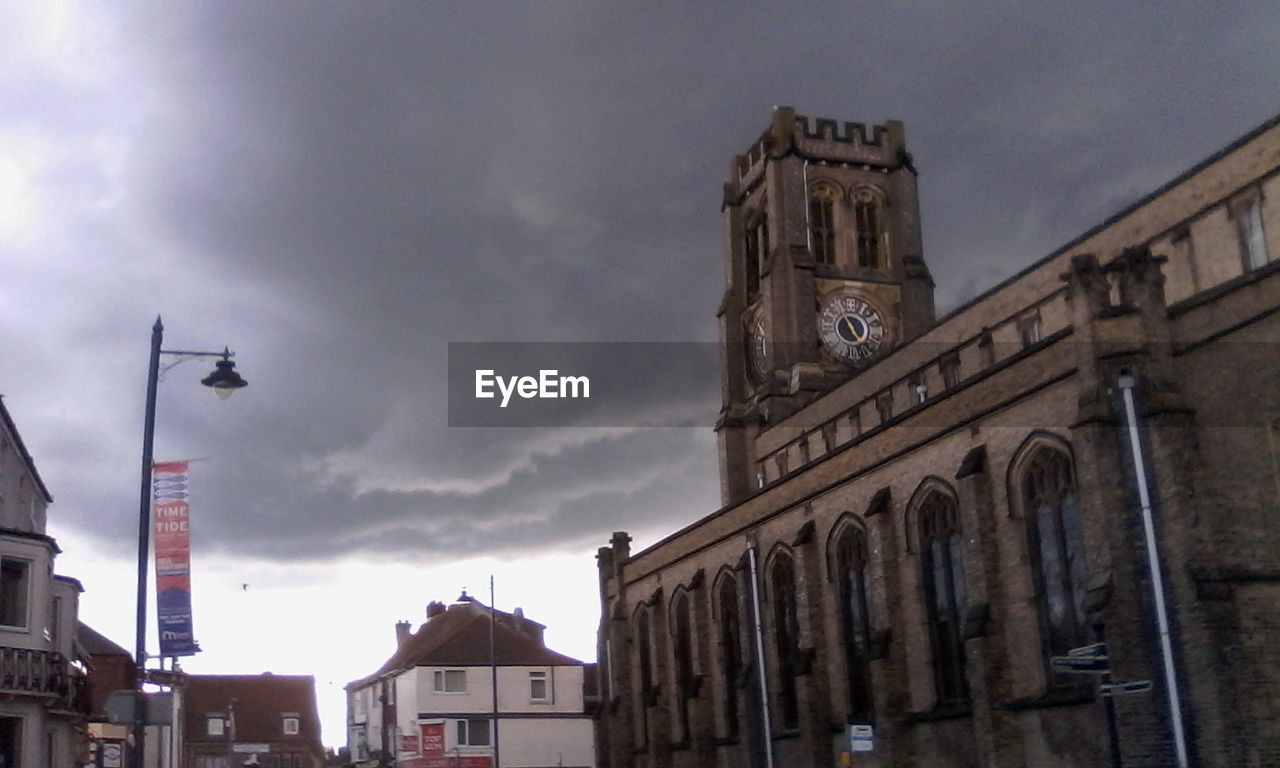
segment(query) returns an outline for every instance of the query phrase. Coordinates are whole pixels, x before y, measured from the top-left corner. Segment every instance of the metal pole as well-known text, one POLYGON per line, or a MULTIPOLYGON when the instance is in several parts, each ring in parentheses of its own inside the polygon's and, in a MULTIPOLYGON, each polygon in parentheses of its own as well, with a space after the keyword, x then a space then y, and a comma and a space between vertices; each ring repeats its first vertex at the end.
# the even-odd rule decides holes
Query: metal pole
POLYGON ((1123 395, 1127 427, 1133 459, 1142 517, 1160 639, 1161 653, 1171 723, 1179 768, 1187 768, 1189 763, 1177 682, 1161 571, 1155 534, 1151 503, 1142 453, 1133 392, 1136 378, 1126 373, 1120 376, 1118 383, 1123 395))
POLYGON ((752 592, 753 617, 757 662, 761 692, 761 705, 763 736, 767 768, 773 768, 773 754, 767 677, 764 650, 756 556, 754 543, 748 541, 748 552, 752 592))
POLYGON ((145 722, 146 704, 143 690, 146 660, 147 589, 153 449, 156 401, 160 355, 163 333, 161 318, 157 316, 152 332, 145 406, 140 488, 138 542, 136 610, 134 709, 132 728, 133 742, 133 758, 129 764, 134 768, 144 768, 145 750, 145 722))
POLYGON ((499 735, 498 723, 499 719, 496 648, 496 613, 494 593, 494 578, 491 573, 490 580, 490 642, 491 676, 493 707, 494 714, 492 735, 494 755, 494 768, 500 768, 499 735))

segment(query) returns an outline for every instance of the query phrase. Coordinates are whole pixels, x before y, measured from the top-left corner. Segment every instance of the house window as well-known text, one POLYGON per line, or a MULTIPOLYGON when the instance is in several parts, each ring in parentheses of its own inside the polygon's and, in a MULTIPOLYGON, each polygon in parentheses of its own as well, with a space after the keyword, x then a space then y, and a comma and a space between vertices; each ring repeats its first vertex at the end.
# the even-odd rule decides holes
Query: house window
POLYGON ((220 737, 225 735, 225 721, 221 715, 211 716, 206 718, 206 731, 207 735, 220 737))
POLYGON ((543 671, 529 671, 530 700, 542 702, 549 700, 548 689, 548 681, 547 672, 543 671))
POLYGON ((809 436, 805 435, 798 443, 799 461, 801 466, 809 463, 811 459, 811 451, 809 441, 809 436))
POLYGON ((60 623, 63 599, 59 597, 54 597, 52 601, 51 614, 49 620, 49 626, 47 632, 47 637, 56 651, 60 636, 60 623))
POLYGON ((0 766, 7 768, 15 768, 21 765, 22 723, 22 718, 14 716, 0 716, 0 766))
POLYGON ((869 189, 859 189, 854 196, 853 206, 855 229, 855 240, 858 266, 883 270, 883 228, 881 206, 877 194, 869 189))
POLYGON ((1260 200, 1256 195, 1237 204, 1234 213, 1239 241, 1239 247, 1245 271, 1260 268, 1268 262, 1268 257, 1262 220, 1260 200))
POLYGON ((788 729, 798 728, 799 722, 797 678, 800 671, 800 640, 796 596, 796 580, 793 560, 785 554, 777 557, 770 576, 771 585, 775 643, 778 660, 779 682, 778 701, 784 727, 788 729))
POLYGON ((836 545, 835 562, 839 590, 841 631, 845 653, 849 716, 851 721, 867 722, 872 719, 873 705, 870 668, 870 634, 869 599, 867 577, 867 547, 864 531, 850 525, 842 534, 836 545))
POLYGON ((1071 460, 1065 452, 1042 444, 1035 447, 1019 473, 1020 493, 1027 524, 1034 578, 1041 617, 1046 655, 1065 655, 1069 649, 1085 644, 1085 622, 1083 604, 1087 581, 1079 501, 1071 460))
POLYGON ((195 761, 195 768, 230 768, 230 764, 229 757, 224 755, 197 755, 195 761))
POLYGON ((461 746, 490 746, 490 721, 486 719, 457 720, 457 744, 461 746))
POLYGON ((467 687, 466 670, 435 670, 433 674, 433 684, 434 692, 441 693, 466 693, 467 687))
POLYGON ((299 732, 299 717, 284 717, 282 720, 282 730, 285 735, 297 735, 299 732))
POLYGON ((930 492, 918 508, 920 555, 927 619, 932 647, 935 689, 938 705, 963 703, 969 699, 961 624, 967 605, 963 564, 963 541, 960 535, 958 509, 955 498, 936 490, 930 492))
POLYGON ((30 562, 3 556, 0 560, 0 625, 23 628, 27 627, 30 562))
POLYGON ((743 668, 739 608, 740 604, 736 581, 732 578, 725 578, 721 583, 718 593, 720 613, 720 638, 721 666, 725 725, 729 736, 736 736, 739 731, 738 698, 737 690, 740 676, 743 668))
POLYGON ((789 470, 788 456, 787 449, 785 448, 777 453, 775 458, 777 466, 779 477, 785 476, 789 470))
POLYGON ((809 236, 815 262, 819 264, 832 264, 836 263, 835 242, 835 202, 839 196, 839 191, 827 184, 821 184, 814 187, 811 191, 809 201, 809 236))

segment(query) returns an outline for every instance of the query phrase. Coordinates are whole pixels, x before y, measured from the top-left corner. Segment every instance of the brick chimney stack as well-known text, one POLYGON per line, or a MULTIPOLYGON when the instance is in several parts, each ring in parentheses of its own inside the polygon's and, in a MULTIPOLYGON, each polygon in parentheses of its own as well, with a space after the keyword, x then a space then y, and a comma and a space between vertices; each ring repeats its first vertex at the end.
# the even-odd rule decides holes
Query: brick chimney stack
POLYGON ((397 647, 401 647, 410 635, 411 622, 401 620, 395 624, 397 647))

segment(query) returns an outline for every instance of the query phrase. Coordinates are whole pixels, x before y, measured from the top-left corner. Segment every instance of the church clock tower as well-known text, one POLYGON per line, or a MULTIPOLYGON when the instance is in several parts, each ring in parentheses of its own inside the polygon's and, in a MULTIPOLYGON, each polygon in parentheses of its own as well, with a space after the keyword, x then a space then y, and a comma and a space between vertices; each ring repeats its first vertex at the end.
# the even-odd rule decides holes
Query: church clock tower
POLYGON ((723 199, 727 288, 718 314, 727 353, 722 373, 724 402, 718 425, 723 502, 729 505, 751 494, 756 487, 754 437, 871 364, 889 350, 919 335, 934 323, 933 284, 922 257, 915 169, 905 147, 903 125, 893 120, 882 127, 806 118, 788 107, 776 107, 769 127, 746 153, 733 159, 723 199))

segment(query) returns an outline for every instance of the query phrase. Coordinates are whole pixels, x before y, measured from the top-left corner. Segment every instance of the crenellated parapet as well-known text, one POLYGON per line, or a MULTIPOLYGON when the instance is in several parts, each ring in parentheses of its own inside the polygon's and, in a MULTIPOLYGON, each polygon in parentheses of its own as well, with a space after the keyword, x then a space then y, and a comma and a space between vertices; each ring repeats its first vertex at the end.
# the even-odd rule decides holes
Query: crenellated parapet
POLYGON ((763 132, 744 153, 735 157, 731 163, 728 187, 739 193, 758 182, 767 160, 795 154, 811 162, 847 164, 878 170, 896 170, 903 167, 910 168, 910 159, 906 152, 903 125, 898 121, 889 121, 884 126, 799 115, 790 106, 774 107, 770 128, 763 132))

